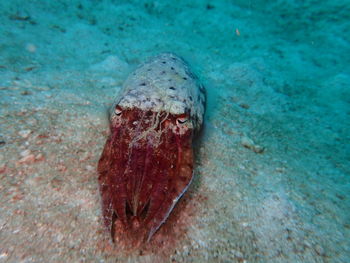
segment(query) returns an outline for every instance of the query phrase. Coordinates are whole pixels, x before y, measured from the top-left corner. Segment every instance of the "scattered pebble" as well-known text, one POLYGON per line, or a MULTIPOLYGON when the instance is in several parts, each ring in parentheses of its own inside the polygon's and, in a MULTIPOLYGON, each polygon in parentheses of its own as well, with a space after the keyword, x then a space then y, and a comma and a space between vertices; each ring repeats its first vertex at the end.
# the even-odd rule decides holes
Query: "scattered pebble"
POLYGON ((36 70, 36 66, 27 66, 29 67, 25 67, 24 70, 29 72, 30 71, 34 70, 35 68, 36 70))
POLYGON ((24 138, 28 138, 32 131, 30 130, 21 130, 20 132, 19 130, 19 135, 24 138))
POLYGON ((312 246, 306 239, 304 242, 305 247, 309 247, 308 248, 312 247, 312 246))
POLYGON ((320 245, 316 245, 315 248, 316 253, 321 256, 325 254, 324 250, 320 245))
POLYGON ((28 149, 23 151, 19 154, 23 157, 27 156, 32 153, 31 152, 29 149, 28 149))
POLYGON ((35 45, 31 43, 28 43, 26 46, 26 50, 29 52, 33 53, 36 52, 36 48, 37 49, 35 45))
POLYGON ((236 28, 235 31, 236 35, 239 36, 240 36, 240 32, 238 28, 236 28))
POLYGON ((254 145, 254 144, 253 140, 246 136, 243 136, 241 139, 241 143, 244 147, 248 148, 252 148, 254 145))
POLYGON ((265 148, 256 144, 255 144, 253 140, 246 136, 243 136, 241 139, 241 143, 244 147, 252 150, 256 153, 263 153, 265 149, 265 148))
POLYGON ((62 164, 58 164, 57 166, 57 170, 61 172, 63 172, 67 171, 67 167, 66 166, 62 164))
POLYGON ((274 170, 279 173, 284 173, 285 172, 285 168, 283 167, 278 167, 274 170))
POLYGON ((41 153, 40 153, 36 155, 35 158, 36 161, 41 161, 45 159, 44 155, 41 153))
POLYGON ((30 95, 33 93, 29 92, 31 91, 25 90, 21 92, 21 95, 30 95))
POLYGON ((239 251, 235 250, 232 250, 231 253, 235 255, 234 256, 237 258, 239 258, 243 259, 243 253, 239 251))
POLYGON ((4 258, 8 257, 8 253, 6 252, 4 252, 0 254, 0 259, 4 259, 4 258))
POLYGON ((248 222, 242 222, 242 226, 244 227, 248 227, 249 226, 248 222))
POLYGON ((30 154, 22 158, 17 162, 20 164, 29 164, 34 162, 35 160, 35 156, 32 154, 30 154))
POLYGON ((86 165, 85 168, 85 169, 89 171, 93 171, 96 169, 94 167, 90 165, 86 165))
POLYGON ((62 241, 64 237, 62 234, 58 233, 56 237, 55 236, 55 240, 59 243, 62 242, 62 241))
POLYGON ((264 147, 257 145, 256 145, 254 149, 254 152, 257 153, 263 153, 265 149, 264 147))
POLYGON ((249 109, 251 107, 249 105, 245 103, 243 103, 239 104, 240 107, 245 109, 249 109))

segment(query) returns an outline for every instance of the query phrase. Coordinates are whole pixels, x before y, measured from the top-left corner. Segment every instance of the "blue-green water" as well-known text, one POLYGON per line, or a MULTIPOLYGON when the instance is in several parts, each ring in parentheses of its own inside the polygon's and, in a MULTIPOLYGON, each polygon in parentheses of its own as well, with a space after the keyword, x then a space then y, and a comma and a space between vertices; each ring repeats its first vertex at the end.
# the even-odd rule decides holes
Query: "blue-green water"
POLYGON ((0 262, 58 262, 63 258, 68 262, 125 261, 128 256, 97 248, 104 238, 102 229, 94 170, 105 139, 105 110, 110 104, 129 72, 147 57, 166 51, 175 52, 189 62, 207 88, 208 100, 203 137, 197 147, 195 181, 192 191, 194 198, 188 202, 198 206, 183 240, 159 259, 155 250, 145 256, 131 255, 128 260, 138 262, 258 262, 350 262, 350 256, 350 61, 350 3, 346 1, 119 1, 2 1, 0 5, 0 152, 0 262), (24 164, 17 161, 27 156, 26 149, 33 153, 35 160, 24 164))

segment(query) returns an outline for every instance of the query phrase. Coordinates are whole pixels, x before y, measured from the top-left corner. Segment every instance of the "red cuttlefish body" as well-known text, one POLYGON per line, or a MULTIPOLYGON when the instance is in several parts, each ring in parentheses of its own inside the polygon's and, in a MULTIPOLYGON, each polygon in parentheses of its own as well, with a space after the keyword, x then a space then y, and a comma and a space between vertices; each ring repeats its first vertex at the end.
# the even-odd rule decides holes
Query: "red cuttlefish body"
POLYGON ((193 174, 193 156, 192 141, 193 137, 199 130, 203 121, 205 98, 204 89, 182 59, 171 53, 164 53, 150 60, 142 65, 128 77, 110 112, 110 134, 106 143, 98 165, 100 191, 102 198, 102 209, 105 224, 114 239, 116 228, 122 229, 125 235, 138 233, 142 235, 144 240, 149 241, 153 235, 166 220, 173 208, 190 184, 193 174))

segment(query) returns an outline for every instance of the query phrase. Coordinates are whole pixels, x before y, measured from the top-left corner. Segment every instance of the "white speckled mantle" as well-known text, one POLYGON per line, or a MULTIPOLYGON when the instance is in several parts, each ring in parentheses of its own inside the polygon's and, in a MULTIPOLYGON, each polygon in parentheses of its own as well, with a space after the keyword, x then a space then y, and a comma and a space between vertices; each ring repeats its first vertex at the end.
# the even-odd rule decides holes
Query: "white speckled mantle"
POLYGON ((173 114, 181 114, 188 113, 193 124, 195 130, 199 129, 203 121, 203 116, 205 109, 205 91, 203 87, 199 82, 196 76, 192 73, 187 64, 184 60, 172 53, 164 53, 154 57, 140 65, 134 72, 130 74, 123 86, 122 90, 116 99, 112 109, 117 105, 123 108, 132 108, 136 107, 143 110, 151 110, 157 112, 164 111, 173 114))

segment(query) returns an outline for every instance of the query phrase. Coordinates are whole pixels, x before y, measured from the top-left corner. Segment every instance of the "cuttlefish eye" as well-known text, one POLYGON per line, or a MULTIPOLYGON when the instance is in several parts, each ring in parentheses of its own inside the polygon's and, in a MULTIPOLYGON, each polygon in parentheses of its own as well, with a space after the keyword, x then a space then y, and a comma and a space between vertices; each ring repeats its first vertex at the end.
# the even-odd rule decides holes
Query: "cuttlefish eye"
POLYGON ((181 116, 176 119, 176 123, 180 125, 184 124, 185 123, 188 121, 188 116, 186 115, 182 116, 181 116))
POLYGON ((122 108, 118 105, 117 105, 114 112, 116 114, 114 115, 121 116, 122 112, 122 108))

